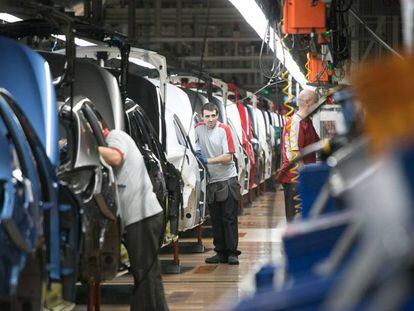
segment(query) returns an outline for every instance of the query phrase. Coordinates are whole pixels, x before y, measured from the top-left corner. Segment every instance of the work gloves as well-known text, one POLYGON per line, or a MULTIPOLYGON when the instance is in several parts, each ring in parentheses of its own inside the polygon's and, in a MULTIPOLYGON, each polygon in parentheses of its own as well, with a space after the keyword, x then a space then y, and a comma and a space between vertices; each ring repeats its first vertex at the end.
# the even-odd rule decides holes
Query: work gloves
POLYGON ((207 157, 203 154, 201 150, 197 150, 196 153, 196 155, 201 162, 205 165, 207 165, 208 164, 207 157))

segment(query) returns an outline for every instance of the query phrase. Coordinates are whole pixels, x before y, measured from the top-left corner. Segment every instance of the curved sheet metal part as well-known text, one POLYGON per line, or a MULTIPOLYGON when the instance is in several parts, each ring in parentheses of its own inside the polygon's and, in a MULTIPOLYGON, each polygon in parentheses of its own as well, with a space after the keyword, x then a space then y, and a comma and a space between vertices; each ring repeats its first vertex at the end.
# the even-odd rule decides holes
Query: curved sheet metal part
POLYGON ((226 107, 223 101, 223 98, 218 96, 213 96, 213 101, 216 105, 217 106, 219 111, 219 115, 221 118, 221 122, 227 124, 228 124, 227 114, 226 111, 226 107))
POLYGON ((148 118, 157 133, 157 139, 162 143, 162 138, 161 140, 164 124, 164 119, 162 119, 161 111, 162 109, 162 104, 160 96, 160 89, 150 81, 146 78, 133 73, 129 73, 128 78, 128 86, 127 90, 128 94, 128 98, 132 100, 140 106, 145 112, 148 118))
MULTIPOLYGON (((89 99, 82 97, 75 97, 74 100, 73 114, 73 118, 75 118, 75 125, 78 138, 76 144, 76 155, 75 160, 73 164, 73 168, 90 167, 96 167, 99 162, 100 157, 98 149, 98 145, 93 134, 93 132, 88 122, 81 109, 84 103, 90 102, 89 99)), ((68 101, 62 108, 70 112, 70 107, 68 101)))
POLYGON ((273 147, 271 138, 272 134, 270 125, 269 118, 267 111, 263 110, 260 110, 261 114, 262 114, 262 118, 264 125, 265 131, 265 135, 266 137, 265 142, 267 150, 264 147, 265 153, 265 155, 267 154, 265 172, 265 179, 267 179, 271 177, 272 173, 272 165, 273 151, 273 147))
POLYGON ((242 146, 239 139, 238 138, 235 128, 232 123, 229 119, 228 125, 232 134, 233 140, 234 141, 235 151, 233 155, 234 157, 238 175, 238 180, 241 186, 240 190, 240 194, 242 195, 244 191, 243 186, 246 174, 245 168, 246 170, 245 154, 242 146))
POLYGON ((251 143, 252 135, 252 129, 249 112, 247 107, 243 104, 237 102, 237 109, 238 109, 242 127, 243 131, 243 136, 242 141, 243 147, 249 159, 246 165, 247 165, 249 169, 248 171, 249 179, 246 183, 248 184, 249 189, 254 187, 254 182, 254 178, 253 178, 256 167, 256 162, 255 153, 253 147, 251 143))
MULTIPOLYGON (((193 89, 187 88, 182 88, 182 89, 187 95, 188 96, 194 113, 197 117, 199 120, 201 117, 202 113, 201 109, 204 104, 209 102, 207 96, 204 94, 193 89)), ((219 121, 222 122, 222 118, 220 114, 219 115, 219 121)))
MULTIPOLYGON (((167 158, 181 173, 184 184, 183 193, 183 210, 179 222, 179 230, 184 231, 194 227, 204 221, 205 207, 205 196, 206 178, 201 179, 202 175, 205 177, 205 172, 200 175, 200 165, 192 150, 192 146, 194 146, 195 142, 194 122, 191 103, 185 92, 176 86, 167 83, 166 118, 166 123, 167 135, 166 140, 167 144, 167 158), (181 116, 178 119, 177 115, 181 116)), ((150 81, 159 87, 159 80, 150 79, 150 81)))
POLYGON ((41 215, 40 195, 41 191, 40 182, 35 162, 24 132, 19 122, 4 96, 0 96, 0 121, 2 157, 1 161, 10 165, 9 169, 5 168, 4 177, 10 178, 2 184, 4 188, 2 200, 3 204, 0 215, 0 255, 4 264, 9 263, 8 267, 0 268, 0 273, 6 281, 4 285, 0 287, 0 296, 6 296, 16 292, 20 273, 24 267, 29 254, 34 252, 43 233, 43 225, 41 215))
MULTIPOLYGON (((89 61, 82 59, 76 59, 75 64, 75 68, 74 95, 87 97, 94 105, 100 113, 107 124, 112 130, 113 128, 124 130, 125 126, 124 121, 124 116, 122 100, 117 80, 110 72, 89 61)), ((65 63, 65 56, 57 53, 43 52, 39 52, 49 63, 54 79, 63 75, 65 63)), ((66 97, 70 97, 70 85, 63 91, 66 97)))
POLYGON ((58 165, 57 108, 52 80, 48 63, 37 53, 33 51, 28 47, 7 38, 0 37, 0 49, 1 53, 0 62, 0 87, 4 88, 12 94, 20 108, 30 117, 30 121, 40 140, 49 158, 53 165, 58 165))
MULTIPOLYGON (((144 66, 151 68, 151 66, 158 71, 161 83, 160 88, 161 89, 160 94, 162 101, 165 102, 167 89, 165 87, 167 80, 168 75, 167 72, 167 65, 165 56, 161 55, 156 52, 148 50, 131 47, 129 58, 130 62, 134 62, 136 60, 141 60, 145 63, 138 63, 139 65, 144 66)), ((97 59, 97 52, 106 52, 108 59, 114 58, 115 59, 120 59, 121 55, 119 49, 114 47, 102 46, 95 47, 78 47, 76 53, 77 57, 84 58, 90 58, 97 59)), ((64 51, 60 49, 59 53, 64 53, 64 51)))
POLYGON ((74 140, 71 147, 76 155, 68 169, 61 173, 61 178, 69 184, 82 203, 82 225, 83 239, 80 262, 80 279, 87 280, 91 277, 101 280, 111 279, 116 275, 118 266, 120 235, 119 224, 116 218, 119 206, 117 188, 112 168, 105 163, 99 153, 97 135, 101 134, 97 116, 94 113, 93 105, 87 98, 75 96, 72 114, 68 102, 61 109, 61 122, 69 125, 74 124, 74 140), (90 105, 89 109, 85 109, 86 105, 90 105))
MULTIPOLYGON (((190 138, 192 144, 195 145, 195 136, 193 114, 193 109, 189 98, 183 90, 176 86, 171 83, 166 84, 167 94, 165 109, 166 109, 166 120, 170 116, 174 114, 178 115, 184 128, 186 132, 190 138)), ((148 79, 159 89, 160 85, 160 81, 155 79, 148 79)), ((168 142, 168 136, 167 139, 168 142)), ((168 144, 167 147, 168 150, 168 144)))
POLYGON ((232 123, 236 131, 238 137, 242 142, 243 133, 243 129, 239 111, 236 104, 232 101, 228 100, 226 108, 227 117, 232 123))
MULTIPOLYGON (((162 115, 164 114, 163 107, 166 99, 167 93, 166 82, 167 84, 167 66, 166 59, 164 56, 152 51, 131 47, 129 54, 129 61, 138 65, 141 66, 157 70, 159 75, 160 86, 160 93, 161 101, 159 104, 160 120, 159 124, 163 125, 162 115)), ((121 54, 119 49, 115 47, 101 46, 97 46, 95 47, 85 47, 77 48, 76 55, 80 58, 89 58, 97 60, 98 58, 98 53, 106 53, 105 57, 108 59, 121 59, 121 54)), ((159 126, 160 141, 163 141, 163 126, 159 126)), ((60 49, 59 53, 64 53, 64 51, 60 49)))
MULTIPOLYGON (((201 188, 201 181, 198 172, 198 164, 194 155, 182 145, 177 145, 179 146, 171 147, 168 151, 167 158, 176 168, 180 170, 184 184, 183 191, 183 208, 179 220, 179 231, 182 232, 195 227, 203 220, 198 207, 198 201, 200 198, 199 192, 197 188, 201 188)), ((174 130, 174 128, 167 127, 168 130, 174 130)))
POLYGON ((181 195, 181 191, 175 193, 177 190, 176 186, 179 181, 175 180, 171 183, 171 179, 175 178, 170 175, 169 166, 163 149, 158 139, 158 135, 151 123, 143 108, 138 105, 133 101, 126 102, 126 112, 127 130, 129 134, 134 140, 137 146, 143 155, 154 190, 166 216, 166 225, 164 241, 164 245, 168 244, 175 240, 178 236, 178 230, 179 206, 178 202, 174 199, 177 195, 181 195))
POLYGON ((265 158, 261 143, 260 142, 260 138, 259 127, 258 123, 257 116, 255 109, 252 105, 245 105, 246 109, 249 115, 249 119, 251 123, 251 137, 250 142, 253 148, 254 154, 255 159, 254 174, 251 174, 252 179, 251 181, 251 185, 256 186, 262 181, 262 177, 264 172, 265 158))
POLYGON ((213 85, 219 87, 221 90, 221 95, 222 101, 225 107, 227 105, 228 95, 228 87, 227 83, 221 80, 216 78, 212 78, 213 85))
POLYGON ((260 182, 263 182, 264 180, 269 178, 271 174, 271 152, 268 144, 267 137, 266 124, 264 118, 263 111, 257 108, 253 108, 256 116, 258 133, 258 139, 264 154, 264 165, 263 169, 264 169, 260 182))
POLYGON ((239 111, 236 104, 233 101, 227 100, 226 111, 229 123, 232 129, 233 138, 235 142, 235 146, 238 146, 237 149, 241 149, 236 153, 237 160, 238 172, 239 181, 241 186, 242 195, 248 193, 249 189, 249 185, 248 170, 250 169, 249 158, 246 153, 243 147, 243 130, 240 116, 239 111))
POLYGON ((167 128, 167 158, 180 172, 184 183, 183 192, 183 208, 181 211, 179 221, 179 231, 184 231, 195 227, 201 220, 201 216, 198 210, 198 201, 199 197, 197 189, 200 187, 200 177, 198 164, 194 155, 186 145, 185 137, 181 133, 177 124, 174 119, 174 114, 167 114, 166 124, 167 128))
MULTIPOLYGON (((61 282, 62 286, 62 294, 67 300, 74 301, 75 285, 77 278, 77 268, 79 249, 80 221, 78 216, 79 210, 78 200, 68 199, 74 195, 59 182, 56 175, 56 169, 51 163, 35 132, 28 119, 17 105, 9 98, 8 103, 19 121, 28 140, 36 165, 41 181, 42 192, 43 227, 45 231, 44 244, 45 251, 47 252, 47 259, 46 263, 48 276, 51 282, 61 282)), ((22 292, 28 291, 33 284, 29 283, 38 281, 32 274, 24 274, 18 289, 22 292)), ((31 257, 31 260, 41 260, 41 254, 37 251, 37 257, 31 257)))
POLYGON ((183 229, 192 228, 196 226, 204 221, 206 202, 206 184, 207 186, 206 170, 204 167, 195 155, 192 143, 191 142, 186 131, 177 115, 173 115, 175 125, 178 139, 181 145, 186 145, 186 151, 190 151, 186 154, 187 161, 190 165, 187 166, 190 167, 194 170, 196 179, 196 185, 194 191, 190 194, 189 199, 186 206, 190 208, 195 207, 195 213, 184 213, 183 215, 186 219, 181 222, 183 229), (189 215, 194 215, 194 218, 189 215), (196 172, 198 167, 198 173, 196 172))

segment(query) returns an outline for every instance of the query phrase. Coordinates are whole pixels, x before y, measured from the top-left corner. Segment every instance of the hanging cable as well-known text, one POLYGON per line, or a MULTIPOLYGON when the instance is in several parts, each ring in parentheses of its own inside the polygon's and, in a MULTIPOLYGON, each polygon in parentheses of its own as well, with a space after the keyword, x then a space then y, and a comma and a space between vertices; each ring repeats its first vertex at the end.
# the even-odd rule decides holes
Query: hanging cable
MULTIPOLYGON (((286 129, 288 143, 289 149, 287 150, 291 155, 290 161, 294 161, 299 155, 299 150, 292 150, 292 143, 291 136, 296 137, 298 133, 292 132, 293 130, 292 125, 294 112, 294 108, 291 104, 292 100, 293 100, 293 96, 290 90, 292 85, 289 79, 289 72, 286 70, 282 75, 282 79, 286 82, 286 86, 282 89, 282 93, 286 95, 285 100, 283 104, 288 110, 286 117, 290 118, 285 125, 286 129)), ((299 163, 295 163, 290 169, 289 171, 293 176, 291 179, 291 183, 296 184, 298 180, 298 175, 299 163)), ((301 206, 301 202, 299 194, 294 196, 294 201, 298 202, 294 207, 295 211, 300 210, 301 206)))
POLYGON ((278 72, 276 69, 277 56, 273 53, 273 60, 272 65, 270 69, 264 67, 263 60, 263 55, 264 47, 265 43, 267 45, 266 50, 267 54, 269 52, 270 40, 270 21, 267 25, 263 40, 261 45, 259 57, 259 65, 261 72, 266 78, 270 79, 274 79, 278 76, 278 72))
POLYGON ((248 95, 240 100, 242 102, 247 99, 251 98, 252 96, 257 94, 258 93, 271 86, 273 86, 284 82, 286 82, 282 80, 276 81, 269 80, 269 82, 267 84, 256 91, 249 95, 248 95))
POLYGON ((309 82, 310 80, 310 78, 312 74, 310 66, 310 56, 308 52, 307 57, 307 62, 305 63, 306 73, 306 78, 309 82))

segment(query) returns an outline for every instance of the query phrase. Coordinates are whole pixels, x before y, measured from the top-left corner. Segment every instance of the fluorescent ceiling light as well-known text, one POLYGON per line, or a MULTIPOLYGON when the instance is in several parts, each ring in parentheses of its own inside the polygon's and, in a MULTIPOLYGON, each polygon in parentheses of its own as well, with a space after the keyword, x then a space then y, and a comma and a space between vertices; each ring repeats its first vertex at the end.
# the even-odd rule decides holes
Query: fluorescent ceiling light
MULTIPOLYGON (((255 0, 229 0, 237 9, 249 24, 256 32, 263 41, 269 22, 255 0)), ((275 32, 272 26, 270 29, 270 38, 269 47, 275 52, 277 57, 285 66, 295 80, 304 88, 310 88, 306 85, 308 81, 291 55, 289 51, 282 46, 279 36, 275 32), (277 39, 275 48, 273 38, 277 39)))
POLYGON ((11 23, 17 22, 23 20, 13 15, 6 13, 0 13, 0 20, 2 20, 6 22, 11 23))

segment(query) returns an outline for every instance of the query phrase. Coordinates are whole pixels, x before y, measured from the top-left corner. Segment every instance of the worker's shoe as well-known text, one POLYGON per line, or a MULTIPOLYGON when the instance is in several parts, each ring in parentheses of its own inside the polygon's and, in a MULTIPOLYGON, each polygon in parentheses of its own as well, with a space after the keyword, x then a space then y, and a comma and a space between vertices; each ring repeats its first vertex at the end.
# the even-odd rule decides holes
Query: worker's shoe
POLYGON ((223 255, 219 254, 214 255, 205 259, 205 263, 210 264, 227 263, 228 261, 227 257, 223 255))
POLYGON ((238 256, 236 255, 230 255, 228 258, 228 264, 231 265, 239 265, 239 263, 238 256))

